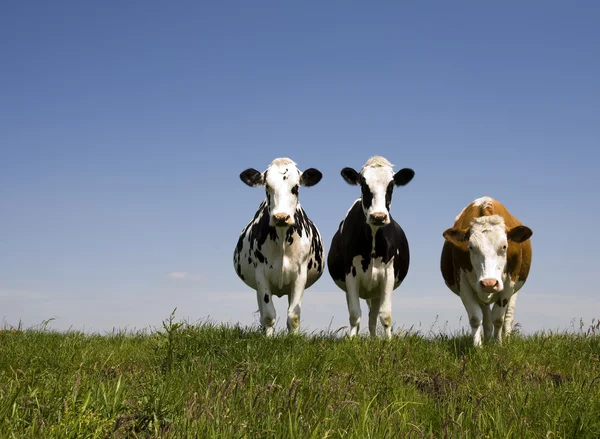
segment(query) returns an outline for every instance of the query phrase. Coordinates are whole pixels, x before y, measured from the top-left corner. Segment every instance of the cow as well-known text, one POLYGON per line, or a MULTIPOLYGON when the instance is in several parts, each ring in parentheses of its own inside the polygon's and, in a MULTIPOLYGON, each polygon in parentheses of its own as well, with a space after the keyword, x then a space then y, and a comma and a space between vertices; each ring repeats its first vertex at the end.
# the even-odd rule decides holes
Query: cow
POLYGON ((493 325, 495 339, 501 344, 503 332, 507 336, 511 333, 518 290, 522 288, 528 276, 531 264, 532 250, 530 238, 533 232, 516 218, 498 201, 486 196, 475 200, 465 207, 455 219, 454 226, 443 232, 444 242, 441 257, 441 273, 448 288, 461 298, 469 317, 474 346, 482 346, 482 324, 484 339, 491 339, 493 325))
POLYGON ((398 288, 408 273, 410 255, 408 241, 402 228, 392 217, 390 211, 393 190, 395 186, 403 186, 410 182, 414 176, 414 170, 406 168, 394 173, 392 164, 385 158, 375 155, 367 161, 360 173, 352 168, 344 168, 341 172, 342 177, 348 184, 361 186, 361 196, 353 203, 339 227, 332 240, 327 262, 329 273, 337 286, 345 292, 349 314, 350 330, 349 337, 353 337, 359 332, 361 315, 360 298, 365 299, 369 308, 369 330, 372 337, 376 336, 377 322, 378 317, 384 329, 385 336, 391 339, 391 325, 392 291, 398 288))
POLYGON ((233 259, 235 271, 242 281, 251 288, 256 290, 260 316, 260 322, 267 336, 273 336, 276 314, 272 295, 279 297, 288 295, 287 327, 290 332, 297 333, 300 322, 301 302, 304 290, 314 284, 320 277, 324 269, 324 248, 321 236, 316 226, 308 217, 298 201, 300 186, 314 186, 322 179, 322 173, 316 169, 310 168, 301 173, 290 158, 276 158, 263 173, 251 168, 247 169, 240 174, 240 179, 250 187, 264 186, 267 194, 252 219, 243 230, 235 247, 233 259))

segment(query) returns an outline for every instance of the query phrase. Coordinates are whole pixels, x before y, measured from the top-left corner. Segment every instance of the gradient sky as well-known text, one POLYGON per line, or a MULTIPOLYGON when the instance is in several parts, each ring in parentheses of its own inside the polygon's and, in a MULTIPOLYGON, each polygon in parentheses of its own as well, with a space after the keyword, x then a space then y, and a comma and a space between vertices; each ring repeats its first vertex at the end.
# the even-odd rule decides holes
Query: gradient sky
MULTIPOLYGON (((438 267, 444 232, 464 205, 483 195, 493 196, 533 230, 533 266, 516 308, 516 320, 525 332, 568 329, 600 317, 598 294, 600 151, 600 3, 594 1, 424 2, 138 1, 70 2, 58 1, 3 1, 0 10, 0 314, 5 324, 31 326, 53 317, 50 328, 95 331, 158 326, 176 306, 178 318, 248 324, 257 323, 256 295, 234 274, 232 256, 240 231, 252 217, 265 192, 241 184, 239 173, 250 166, 263 171, 275 157, 291 157, 301 169, 316 167, 325 175, 318 186, 301 189, 300 201, 322 233, 327 249, 337 226, 360 190, 344 182, 338 172, 346 165, 359 169, 371 155, 384 155, 397 167, 412 167, 417 174, 410 184, 395 191, 391 213, 407 233, 411 249, 411 266, 406 280, 393 295, 393 326, 424 331, 463 328, 468 324, 462 302, 445 287, 438 267)), ((309 331, 346 326, 348 317, 344 294, 326 274, 304 295, 302 327, 309 331)), ((278 299, 278 328, 284 328, 286 299, 278 299)))

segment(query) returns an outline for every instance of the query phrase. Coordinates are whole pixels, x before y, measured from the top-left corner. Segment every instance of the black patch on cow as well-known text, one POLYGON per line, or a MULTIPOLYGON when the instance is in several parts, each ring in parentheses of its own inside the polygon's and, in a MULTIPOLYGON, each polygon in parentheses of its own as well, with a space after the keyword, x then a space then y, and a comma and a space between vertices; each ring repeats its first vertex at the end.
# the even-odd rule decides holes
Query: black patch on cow
POLYGON ((352 261, 356 256, 360 256, 362 268, 366 272, 373 256, 382 259, 383 263, 387 263, 394 258, 394 272, 397 286, 403 281, 408 271, 410 258, 408 241, 400 225, 390 217, 391 222, 387 225, 378 228, 375 238, 375 249, 372 248, 373 244, 371 227, 366 223, 366 218, 360 202, 356 202, 353 206, 333 237, 327 260, 328 269, 331 276, 334 280, 345 282, 346 275, 352 272, 353 266, 352 261))
POLYGON ((393 193, 394 185, 394 181, 392 180, 388 185, 386 190, 385 201, 386 208, 389 212, 391 206, 391 202, 393 193))
POLYGON ((318 170, 314 168, 307 168, 300 176, 300 185, 307 187, 315 186, 322 178, 322 173, 318 170))
POLYGON ((299 185, 294 185, 296 186, 292 187, 291 192, 293 195, 298 196, 299 192, 299 185))
POLYGON ((264 297, 264 301, 265 303, 269 303, 269 298, 268 294, 265 294, 264 297))
POLYGON ((369 209, 372 204, 373 196, 373 194, 364 177, 361 175, 360 179, 362 203, 365 210, 369 209))
POLYGON ((258 250, 257 249, 254 253, 254 255, 258 260, 260 263, 264 263, 266 259, 262 253, 258 250))
POLYGON ((404 168, 394 174, 394 180, 395 184, 399 186, 403 186, 409 183, 413 178, 415 174, 414 170, 413 170, 409 168, 404 168))
POLYGON ((507 305, 508 301, 508 299, 501 299, 499 298, 495 303, 497 306, 504 307, 507 305))
POLYGON ((254 168, 249 168, 240 173, 240 178, 243 182, 249 186, 259 186, 263 184, 266 179, 266 173, 264 179, 262 174, 254 168))
POLYGON ((352 168, 347 167, 342 169, 341 174, 342 177, 348 184, 353 185, 358 185, 360 182, 360 175, 357 171, 352 168))
MULTIPOLYGON (((248 260, 248 264, 256 268, 259 263, 266 265, 270 263, 261 250, 267 238, 275 242, 279 239, 276 228, 270 225, 269 211, 266 198, 259 207, 252 221, 247 225, 238 239, 238 243, 234 252, 234 263, 237 273, 241 278, 240 258, 246 236, 249 243, 248 260)), ((309 263, 308 268, 317 270, 320 274, 324 268, 323 255, 323 245, 315 225, 312 222, 307 216, 301 206, 298 206, 294 215, 295 224, 287 228, 284 238, 288 244, 293 244, 295 240, 294 232, 300 237, 308 236, 311 240, 309 263)), ((268 268, 273 269, 272 263, 268 268)))

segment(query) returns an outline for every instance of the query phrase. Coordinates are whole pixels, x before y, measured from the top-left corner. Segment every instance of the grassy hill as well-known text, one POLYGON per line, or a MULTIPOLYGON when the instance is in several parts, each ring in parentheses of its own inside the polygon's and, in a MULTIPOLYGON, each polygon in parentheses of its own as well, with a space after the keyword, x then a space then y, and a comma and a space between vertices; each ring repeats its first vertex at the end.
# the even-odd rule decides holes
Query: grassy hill
POLYGON ((390 341, 361 338, 350 340, 330 335, 279 336, 269 340, 254 328, 183 324, 170 321, 160 331, 99 335, 43 330, 5 330, 0 333, 0 437, 30 438, 45 437, 68 438, 182 437, 259 438, 559 438, 600 438, 600 339, 598 323, 579 333, 541 333, 525 337, 516 335, 502 346, 490 343, 475 351, 468 335, 429 337, 409 332, 390 341))

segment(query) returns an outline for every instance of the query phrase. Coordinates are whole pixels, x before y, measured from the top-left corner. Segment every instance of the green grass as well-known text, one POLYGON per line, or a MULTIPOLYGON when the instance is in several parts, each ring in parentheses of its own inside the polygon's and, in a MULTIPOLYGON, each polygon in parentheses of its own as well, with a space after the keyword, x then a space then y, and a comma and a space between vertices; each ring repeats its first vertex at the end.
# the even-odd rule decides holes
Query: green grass
POLYGON ((160 331, 89 336, 75 331, 63 333, 42 329, 5 330, 0 333, 0 437, 30 438, 45 437, 68 438, 182 437, 257 438, 559 438, 600 438, 600 337, 598 324, 577 333, 542 333, 526 337, 515 335, 501 347, 491 342, 475 351, 469 336, 438 335, 430 337, 409 333, 387 340, 363 338, 350 340, 329 335, 279 336, 268 340, 255 328, 175 323, 171 319, 160 331))

